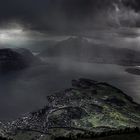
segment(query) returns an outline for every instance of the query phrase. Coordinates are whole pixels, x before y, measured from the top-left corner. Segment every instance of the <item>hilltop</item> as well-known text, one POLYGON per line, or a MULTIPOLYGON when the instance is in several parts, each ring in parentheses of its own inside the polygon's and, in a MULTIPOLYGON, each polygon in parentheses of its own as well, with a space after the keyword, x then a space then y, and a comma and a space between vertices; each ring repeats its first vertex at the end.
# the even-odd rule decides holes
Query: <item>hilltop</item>
POLYGON ((8 72, 20 70, 27 68, 32 65, 36 63, 37 64, 38 62, 38 64, 42 61, 38 60, 40 59, 36 57, 27 49, 20 48, 16 49, 5 48, 1 49, 0 50, 0 72, 4 72, 2 73, 8 72))

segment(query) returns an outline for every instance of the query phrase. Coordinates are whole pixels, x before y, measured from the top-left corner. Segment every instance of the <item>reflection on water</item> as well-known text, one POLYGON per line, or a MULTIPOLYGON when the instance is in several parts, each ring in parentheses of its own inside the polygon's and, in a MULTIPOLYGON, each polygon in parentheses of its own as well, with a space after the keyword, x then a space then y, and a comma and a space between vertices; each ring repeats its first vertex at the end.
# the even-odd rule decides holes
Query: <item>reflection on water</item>
POLYGON ((50 59, 49 58, 46 60, 48 64, 40 66, 31 68, 20 72, 15 74, 6 75, 0 76, 0 96, 1 94, 0 101, 1 104, 0 109, 0 120, 7 120, 15 118, 20 115, 26 112, 35 110, 45 105, 46 99, 45 100, 46 95, 52 94, 53 92, 60 91, 71 86, 71 80, 76 79, 81 77, 93 79, 95 80, 107 82, 121 89, 126 93, 134 98, 138 102, 140 103, 140 93, 139 95, 140 87, 139 85, 140 81, 140 76, 134 75, 128 74, 130 73, 125 72, 125 67, 117 66, 118 65, 104 64, 82 63, 79 62, 69 61, 65 59, 61 60, 56 58, 50 59))

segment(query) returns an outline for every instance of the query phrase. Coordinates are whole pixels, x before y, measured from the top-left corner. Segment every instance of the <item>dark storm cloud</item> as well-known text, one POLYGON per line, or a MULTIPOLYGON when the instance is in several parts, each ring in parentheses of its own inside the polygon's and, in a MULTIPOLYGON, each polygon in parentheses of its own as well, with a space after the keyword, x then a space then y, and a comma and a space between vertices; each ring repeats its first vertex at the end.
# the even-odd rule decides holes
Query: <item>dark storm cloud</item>
POLYGON ((67 22, 67 19, 74 19, 81 18, 87 14, 91 11, 91 4, 94 2, 91 0, 27 0, 1 0, 0 3, 0 22, 3 24, 5 24, 5 22, 12 20, 20 21, 28 24, 32 26, 30 27, 42 29, 47 28, 49 29, 57 27, 62 26, 67 22))
POLYGON ((73 28, 79 21, 84 22, 83 19, 87 18, 87 15, 91 15, 92 10, 93 6, 93 0, 27 0, 29 1, 21 0, 3 0, 1 1, 0 2, 0 22, 3 24, 8 21, 13 20, 17 20, 15 21, 21 22, 29 26, 33 29, 40 30, 66 30, 70 28, 73 28))
MULTIPOLYGON (((112 6, 114 2, 119 4, 121 0, 1 0, 0 3, 0 21, 1 25, 6 25, 4 24, 13 21, 19 22, 31 28, 31 29, 40 30, 60 31, 64 31, 80 29, 89 28, 94 24, 95 24, 95 16, 100 16, 96 13, 102 13, 103 10, 107 8, 112 6)), ((140 6, 136 5, 137 1, 135 0, 124 0, 126 5, 131 6, 136 9, 138 10, 140 6)), ((138 3, 139 5, 139 0, 138 3)))

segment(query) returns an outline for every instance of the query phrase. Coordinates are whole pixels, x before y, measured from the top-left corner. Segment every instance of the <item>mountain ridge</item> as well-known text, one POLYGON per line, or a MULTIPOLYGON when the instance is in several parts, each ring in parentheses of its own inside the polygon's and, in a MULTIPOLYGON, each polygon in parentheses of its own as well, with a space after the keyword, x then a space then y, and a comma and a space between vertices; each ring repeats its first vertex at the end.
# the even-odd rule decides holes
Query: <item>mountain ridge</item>
POLYGON ((0 50, 0 72, 5 73, 13 71, 17 71, 22 70, 31 66, 36 63, 37 64, 41 63, 41 60, 33 55, 28 49, 20 48, 10 49, 12 48, 3 48, 1 49, 0 50))
POLYGON ((80 61, 91 62, 96 63, 115 64, 127 66, 132 66, 139 65, 140 63, 140 56, 139 58, 140 51, 136 51, 131 49, 123 48, 114 48, 116 47, 100 44, 95 44, 90 42, 86 39, 82 37, 72 37, 68 39, 60 42, 56 45, 54 47, 50 47, 45 50, 42 51, 39 55, 39 57, 55 57, 75 60, 80 61))

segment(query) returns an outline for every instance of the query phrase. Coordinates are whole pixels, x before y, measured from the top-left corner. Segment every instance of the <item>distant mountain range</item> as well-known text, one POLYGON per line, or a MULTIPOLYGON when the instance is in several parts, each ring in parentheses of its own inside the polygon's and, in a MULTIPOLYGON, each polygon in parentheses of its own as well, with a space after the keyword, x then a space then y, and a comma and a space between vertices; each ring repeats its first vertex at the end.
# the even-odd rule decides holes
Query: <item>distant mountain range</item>
POLYGON ((86 39, 81 37, 72 37, 68 39, 60 42, 55 45, 50 47, 46 47, 46 50, 44 50, 38 55, 41 57, 58 57, 66 59, 73 59, 75 60, 88 62, 101 63, 114 64, 130 66, 139 65, 140 63, 140 51, 137 51, 125 48, 118 48, 101 44, 95 44, 90 42, 86 39))
POLYGON ((134 102, 133 99, 125 94, 120 90, 106 83, 99 82, 87 79, 81 79, 77 80, 72 80, 72 88, 67 89, 61 92, 56 93, 47 97, 47 102, 45 107, 37 111, 26 114, 14 121, 10 123, 1 125, 2 130, 4 129, 3 135, 8 136, 17 140, 26 138, 26 140, 38 138, 44 138, 43 140, 60 137, 80 136, 88 133, 100 136, 104 133, 110 135, 114 133, 120 134, 124 132, 128 132, 134 129, 139 129, 140 123, 140 105, 134 102))

